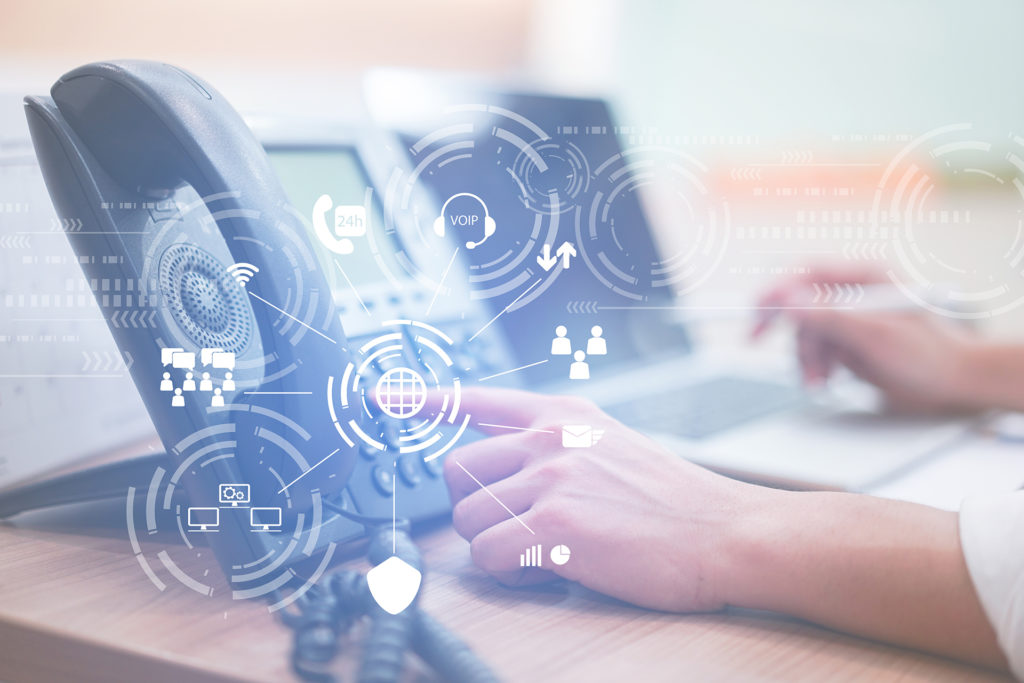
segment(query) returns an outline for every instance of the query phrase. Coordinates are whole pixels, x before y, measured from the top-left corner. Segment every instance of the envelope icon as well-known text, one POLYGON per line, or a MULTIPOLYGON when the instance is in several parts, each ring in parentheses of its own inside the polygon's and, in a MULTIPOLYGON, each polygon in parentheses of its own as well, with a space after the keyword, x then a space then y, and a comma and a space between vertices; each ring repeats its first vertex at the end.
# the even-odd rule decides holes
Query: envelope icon
POLYGON ((566 448, 587 448, 596 445, 603 435, 604 430, 596 429, 589 425, 564 425, 562 429, 562 446, 566 448))

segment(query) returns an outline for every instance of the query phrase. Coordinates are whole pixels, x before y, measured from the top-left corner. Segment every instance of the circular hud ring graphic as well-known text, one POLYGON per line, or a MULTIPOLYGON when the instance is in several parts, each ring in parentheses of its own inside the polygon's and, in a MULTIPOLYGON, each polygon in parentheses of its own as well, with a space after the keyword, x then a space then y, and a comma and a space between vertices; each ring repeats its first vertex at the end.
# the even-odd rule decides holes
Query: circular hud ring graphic
POLYGON ((470 416, 461 411, 461 385, 452 356, 453 340, 439 330, 429 325, 409 320, 395 320, 383 323, 386 331, 362 345, 339 378, 329 377, 327 384, 327 400, 336 428, 349 446, 359 445, 364 452, 398 455, 412 453, 428 462, 439 457, 452 448, 468 427, 470 416), (340 419, 338 413, 351 414, 354 405, 360 413, 358 418, 340 419), (436 397, 435 401, 428 401, 428 393, 436 397))
POLYGON ((511 175, 519 181, 522 194, 529 208, 539 213, 563 213, 573 207, 589 187, 590 170, 585 156, 578 147, 570 142, 549 139, 535 142, 526 150, 520 151, 511 170, 511 175))
POLYGON ((992 317, 1019 307, 1024 301, 1024 229, 1020 213, 1024 207, 1024 138, 1013 136, 999 138, 977 133, 970 124, 955 124, 934 129, 910 142, 888 165, 875 192, 872 215, 873 229, 891 242, 897 265, 887 272, 891 280, 911 301, 935 313, 963 320, 992 317))
POLYGON ((611 157, 594 170, 589 205, 578 206, 575 217, 576 240, 581 257, 595 277, 612 292, 638 302, 646 301, 652 288, 671 287, 678 293, 693 291, 711 276, 724 256, 730 234, 730 217, 727 203, 713 195, 705 180, 709 169, 695 159, 679 151, 660 147, 646 146, 629 149, 611 157), (660 248, 644 253, 633 253, 624 245, 635 245, 639 241, 628 237, 628 232, 638 229, 642 208, 654 201, 654 216, 671 216, 675 223, 666 230, 660 248))
POLYGON ((234 422, 207 427, 182 440, 170 451, 176 465, 169 469, 156 466, 149 486, 142 491, 130 486, 127 501, 128 533, 133 552, 148 578, 162 592, 172 581, 206 597, 228 589, 233 599, 274 598, 268 609, 273 612, 291 603, 317 581, 329 564, 335 549, 334 542, 317 547, 325 524, 320 491, 312 490, 293 495, 286 482, 294 471, 308 471, 311 465, 299 450, 309 435, 286 417, 264 409, 260 428, 252 435, 238 434, 234 422), (230 566, 219 566, 210 547, 236 552, 243 546, 253 557, 230 566), (300 562, 313 568, 302 578, 293 567, 300 562))
MULTIPOLYGON (((412 170, 395 169, 384 194, 385 229, 399 234, 395 242, 434 252, 442 264, 451 258, 452 241, 460 247, 475 242, 469 276, 473 298, 517 297, 512 310, 522 307, 544 292, 562 272, 561 266, 545 271, 535 261, 544 244, 556 248, 560 217, 584 191, 588 182, 587 163, 578 147, 553 139, 545 130, 519 114, 497 106, 471 103, 446 109, 446 125, 423 136, 411 145, 412 170), (451 222, 453 209, 437 217, 437 206, 461 194, 477 196, 483 206, 476 211, 478 221, 451 222), (441 193, 436 202, 424 194, 422 186, 425 178, 441 193), (493 233, 483 233, 485 224, 493 233)), ((432 284, 431 277, 416 269, 416 257, 401 250, 396 259, 418 280, 432 284)))

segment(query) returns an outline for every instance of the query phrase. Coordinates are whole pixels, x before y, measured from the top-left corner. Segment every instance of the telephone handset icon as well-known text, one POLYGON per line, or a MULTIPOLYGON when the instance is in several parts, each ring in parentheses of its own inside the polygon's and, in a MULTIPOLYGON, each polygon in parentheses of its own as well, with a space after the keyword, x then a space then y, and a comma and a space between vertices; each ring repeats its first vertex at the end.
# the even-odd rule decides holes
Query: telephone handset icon
POLYGON ((312 221, 315 234, 324 247, 334 253, 345 255, 353 253, 355 246, 351 238, 364 236, 367 230, 365 206, 359 205, 342 205, 334 206, 331 196, 327 194, 323 194, 315 201, 312 212, 312 221), (334 209, 333 232, 329 228, 327 222, 327 213, 334 209))

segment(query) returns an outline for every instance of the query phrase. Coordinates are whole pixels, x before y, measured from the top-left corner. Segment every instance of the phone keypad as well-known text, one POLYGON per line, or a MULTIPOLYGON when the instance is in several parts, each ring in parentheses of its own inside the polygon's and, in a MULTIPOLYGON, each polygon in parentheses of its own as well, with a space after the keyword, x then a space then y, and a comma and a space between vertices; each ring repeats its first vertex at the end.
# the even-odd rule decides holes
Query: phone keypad
MULTIPOLYGON (((386 445, 383 451, 364 442, 358 446, 360 457, 347 489, 360 513, 373 516, 387 516, 391 514, 391 497, 397 493, 399 515, 415 520, 443 515, 451 509, 447 489, 443 479, 444 456, 424 461, 421 453, 400 453, 402 429, 408 426, 389 418, 365 421, 362 426, 368 435, 386 445)), ((497 333, 489 330, 474 337, 487 320, 468 318, 434 322, 455 340, 455 348, 451 352, 453 366, 450 370, 434 365, 432 369, 443 386, 457 377, 466 386, 481 378, 513 368, 511 357, 497 333)), ((372 390, 383 373, 397 367, 422 368, 422 362, 412 350, 417 347, 409 328, 403 328, 402 353, 373 363, 363 370, 363 380, 367 391, 372 390)), ((359 335, 350 342, 357 346, 372 337, 359 335)), ((395 311, 395 318, 407 318, 401 311, 395 311)), ((502 377, 495 384, 507 384, 502 377)), ((386 299, 378 302, 384 305, 390 303, 386 299)))

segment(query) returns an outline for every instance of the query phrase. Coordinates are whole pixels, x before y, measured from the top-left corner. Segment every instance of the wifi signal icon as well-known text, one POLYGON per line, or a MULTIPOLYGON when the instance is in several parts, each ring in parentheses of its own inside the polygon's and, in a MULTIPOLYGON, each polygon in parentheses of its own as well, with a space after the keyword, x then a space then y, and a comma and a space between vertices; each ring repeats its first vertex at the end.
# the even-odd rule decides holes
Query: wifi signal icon
POLYGON ((228 274, 232 276, 240 286, 244 288, 254 275, 259 272, 259 268, 252 264, 241 262, 243 263, 236 263, 226 268, 228 274))

